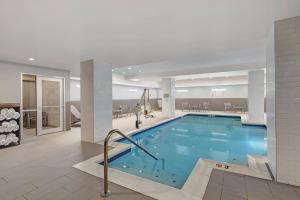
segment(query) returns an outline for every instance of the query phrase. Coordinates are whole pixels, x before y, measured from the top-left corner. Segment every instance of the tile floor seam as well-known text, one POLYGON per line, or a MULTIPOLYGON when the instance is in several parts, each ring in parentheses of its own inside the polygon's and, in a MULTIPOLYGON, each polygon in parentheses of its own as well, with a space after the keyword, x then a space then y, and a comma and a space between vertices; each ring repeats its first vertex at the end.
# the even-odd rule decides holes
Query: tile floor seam
POLYGON ((74 193, 80 190, 82 187, 78 187, 78 189, 73 190, 75 191, 70 191, 66 188, 65 184, 62 188, 63 188, 67 191, 71 193, 74 193))
POLYGON ((245 183, 246 197, 247 200, 249 199, 249 195, 246 181, 246 176, 244 176, 245 182, 243 183, 245 183))
POLYGON ((8 180, 5 179, 5 177, 0 178, 3 180, 4 180, 5 183, 8 183, 8 180))
POLYGON ((38 188, 41 188, 46 186, 52 183, 53 182, 54 182, 63 177, 64 175, 60 176, 59 176, 52 180, 40 186, 36 186, 33 182, 32 184, 38 188))
POLYGON ((295 187, 294 189, 296 193, 299 197, 300 200, 300 191, 298 192, 295 187))
MULTIPOLYGON (((25 197, 25 195, 37 190, 39 188, 37 187, 31 183, 29 182, 28 182, 24 184, 29 184, 33 186, 35 189, 28 191, 20 195, 20 196, 25 197)), ((27 199, 26 197, 25 199, 27 199)))
POLYGON ((275 195, 277 194, 274 194, 273 190, 271 188, 270 183, 272 182, 267 181, 268 188, 271 195, 274 199, 278 199, 279 198, 275 195))
POLYGON ((31 200, 29 199, 24 195, 21 195, 21 197, 22 197, 26 200, 31 200))

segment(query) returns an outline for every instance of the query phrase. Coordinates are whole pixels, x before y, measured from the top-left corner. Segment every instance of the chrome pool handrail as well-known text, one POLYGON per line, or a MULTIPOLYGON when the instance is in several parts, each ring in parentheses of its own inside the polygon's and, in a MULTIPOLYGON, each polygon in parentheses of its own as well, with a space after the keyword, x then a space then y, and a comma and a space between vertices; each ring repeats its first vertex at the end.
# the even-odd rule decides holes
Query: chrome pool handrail
POLYGON ((111 193, 110 192, 108 189, 108 143, 111 136, 115 133, 119 134, 120 135, 136 146, 147 154, 151 157, 156 160, 160 160, 159 159, 144 148, 138 144, 133 140, 117 129, 112 129, 107 135, 104 141, 104 159, 103 163, 104 167, 104 191, 100 193, 102 197, 106 197, 110 196, 111 193))

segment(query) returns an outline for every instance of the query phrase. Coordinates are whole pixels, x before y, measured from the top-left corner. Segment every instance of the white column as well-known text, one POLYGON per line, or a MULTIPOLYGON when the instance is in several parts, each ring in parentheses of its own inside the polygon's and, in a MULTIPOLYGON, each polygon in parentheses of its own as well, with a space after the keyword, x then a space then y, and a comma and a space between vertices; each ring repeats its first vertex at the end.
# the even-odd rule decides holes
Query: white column
POLYGON ((100 62, 96 60, 89 60, 87 61, 81 62, 81 140, 94 143, 103 140, 107 134, 112 128, 112 76, 111 65, 100 62))
POLYGON ((264 121, 264 71, 262 70, 257 70, 255 71, 250 71, 248 74, 248 121, 254 123, 263 123, 264 121))
POLYGON ((165 117, 170 117, 175 116, 175 79, 173 78, 163 78, 162 81, 162 115, 165 117))

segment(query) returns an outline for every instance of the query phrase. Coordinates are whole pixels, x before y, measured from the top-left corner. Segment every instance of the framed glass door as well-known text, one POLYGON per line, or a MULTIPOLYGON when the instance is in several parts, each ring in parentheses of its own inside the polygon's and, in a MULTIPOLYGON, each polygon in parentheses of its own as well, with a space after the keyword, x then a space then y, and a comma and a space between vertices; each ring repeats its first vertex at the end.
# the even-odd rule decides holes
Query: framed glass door
POLYGON ((63 87, 63 79, 57 78, 51 78, 47 77, 37 76, 37 134, 40 135, 56 132, 62 131, 63 129, 64 108, 63 87))
POLYGON ((22 74, 22 114, 23 124, 22 135, 22 139, 25 139, 33 137, 37 135, 36 123, 37 113, 37 105, 36 84, 36 75, 24 74, 22 74))

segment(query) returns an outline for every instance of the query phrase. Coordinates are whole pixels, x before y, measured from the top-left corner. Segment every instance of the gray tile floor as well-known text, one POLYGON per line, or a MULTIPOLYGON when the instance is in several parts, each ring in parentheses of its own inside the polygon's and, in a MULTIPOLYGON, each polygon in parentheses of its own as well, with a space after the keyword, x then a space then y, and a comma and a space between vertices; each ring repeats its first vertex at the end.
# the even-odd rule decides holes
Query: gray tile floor
MULTIPOLYGON (((0 150, 0 200, 90 200, 98 200, 103 199, 99 196, 102 185, 102 181, 95 177, 82 172, 71 167, 74 164, 99 154, 102 150, 101 145, 80 142, 80 129, 70 132, 53 134, 40 137, 25 142, 21 145, 16 147, 0 150)), ((129 200, 150 200, 151 198, 145 196, 114 184, 108 185, 113 192, 110 200, 116 199, 129 200)))
MULTIPOLYGON (((0 200, 102 200, 99 194, 102 186, 102 180, 93 176, 80 171, 71 167, 72 165, 99 154, 102 150, 101 145, 80 142, 80 128, 75 128, 69 132, 52 134, 25 141, 22 145, 16 147, 0 150, 0 200)), ((209 183, 204 199, 207 200, 215 199, 232 200, 237 199, 266 200, 270 199, 283 200, 296 199, 300 200, 300 189, 298 188, 284 185, 240 175, 214 170, 209 183)), ((115 184, 110 183, 109 187, 113 194, 108 200, 152 200, 150 198, 115 184)))
POLYGON ((251 177, 223 171, 219 170, 213 170, 212 174, 209 181, 203 200, 258 200, 300 200, 300 188, 287 185, 283 184, 276 183, 273 181, 269 181, 251 177))

